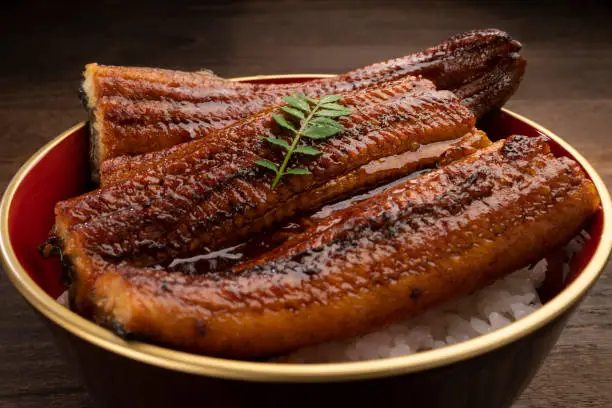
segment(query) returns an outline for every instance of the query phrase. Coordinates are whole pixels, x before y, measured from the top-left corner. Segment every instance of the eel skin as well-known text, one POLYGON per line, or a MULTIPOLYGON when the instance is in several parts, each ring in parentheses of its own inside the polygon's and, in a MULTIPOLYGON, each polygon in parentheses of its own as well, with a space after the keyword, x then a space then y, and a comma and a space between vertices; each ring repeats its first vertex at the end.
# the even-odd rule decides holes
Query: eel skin
POLYGON ((479 116, 496 107, 502 106, 519 85, 526 62, 519 54, 521 44, 502 31, 494 29, 483 29, 459 34, 438 45, 407 56, 374 64, 331 78, 315 80, 297 84, 253 84, 233 82, 205 72, 187 72, 150 68, 99 65, 95 63, 86 65, 81 91, 84 104, 89 113, 91 141, 91 161, 94 180, 99 182, 99 165, 107 159, 123 155, 133 155, 159 150, 207 135, 212 129, 224 127, 280 102, 282 96, 292 92, 299 92, 314 97, 360 89, 409 76, 420 76, 433 81, 439 90, 458 90, 468 88, 480 98, 465 101, 479 116), (499 82, 491 81, 497 75, 499 82), (511 78, 510 83, 502 78, 511 78))
POLYGON ((274 259, 265 259, 243 268, 201 275, 170 273, 160 268, 141 268, 123 263, 111 265, 96 254, 80 260, 87 271, 97 271, 87 287, 93 306, 91 312, 94 320, 122 335, 192 352, 227 358, 256 359, 286 354, 302 347, 363 334, 476 290, 517 269, 535 262, 575 235, 600 204, 596 189, 576 162, 566 157, 554 158, 545 139, 514 136, 489 146, 463 159, 405 182, 358 204, 333 214, 279 248, 274 259))
MULTIPOLYGON (((263 141, 262 136, 281 136, 280 129, 269 114, 261 114, 219 131, 215 138, 195 140, 169 157, 124 181, 57 204, 55 231, 63 244, 64 254, 70 257, 77 256, 86 249, 115 260, 126 260, 142 266, 162 262, 193 250, 222 248, 299 212, 313 209, 319 202, 311 193, 319 187, 348 174, 366 164, 383 158, 417 150, 424 144, 459 138, 474 130, 475 118, 450 91, 436 91, 429 80, 404 79, 386 88, 361 90, 345 95, 344 102, 353 109, 352 115, 338 119, 346 129, 335 136, 315 144, 323 153, 317 156, 298 156, 295 161, 296 165, 307 168, 312 174, 285 177, 274 191, 270 188, 273 172, 255 165, 254 161, 259 157, 280 163, 283 152, 263 141)), ((361 179, 351 178, 353 182, 337 183, 325 193, 328 199, 353 191, 361 179)))

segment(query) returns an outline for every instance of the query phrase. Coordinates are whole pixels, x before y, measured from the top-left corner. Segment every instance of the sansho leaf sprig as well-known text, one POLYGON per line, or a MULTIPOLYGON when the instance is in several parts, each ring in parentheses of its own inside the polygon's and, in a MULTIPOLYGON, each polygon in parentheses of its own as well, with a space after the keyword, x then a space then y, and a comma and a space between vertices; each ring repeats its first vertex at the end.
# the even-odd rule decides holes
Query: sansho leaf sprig
POLYGON ((273 171, 276 175, 272 183, 273 189, 277 186, 282 176, 289 174, 294 175, 305 175, 311 173, 307 169, 298 167, 287 168, 289 161, 294 153, 315 156, 323 153, 312 146, 300 144, 301 136, 317 141, 326 139, 344 130, 344 126, 333 118, 350 115, 351 110, 338 103, 342 97, 338 95, 325 95, 316 100, 303 95, 295 95, 291 96, 284 96, 283 101, 289 105, 280 108, 300 123, 298 127, 284 117, 276 114, 271 114, 277 124, 293 133, 293 139, 290 145, 286 140, 271 136, 263 138, 269 143, 282 148, 287 151, 280 166, 268 160, 256 160, 255 163, 260 166, 273 171))

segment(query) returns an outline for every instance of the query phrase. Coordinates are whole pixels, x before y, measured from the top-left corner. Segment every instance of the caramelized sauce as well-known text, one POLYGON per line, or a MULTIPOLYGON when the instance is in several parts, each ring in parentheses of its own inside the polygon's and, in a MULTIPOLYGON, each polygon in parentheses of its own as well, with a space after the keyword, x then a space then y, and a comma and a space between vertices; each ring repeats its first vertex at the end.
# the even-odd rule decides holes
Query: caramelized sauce
POLYGON ((408 180, 431 171, 431 169, 424 169, 422 170, 416 171, 408 175, 398 179, 369 190, 363 190, 355 192, 355 194, 347 198, 323 206, 317 211, 312 214, 309 218, 311 222, 317 219, 321 219, 327 217, 340 210, 351 206, 356 203, 360 202, 399 185, 408 180))
POLYGON ((215 251, 200 250, 185 257, 177 258, 166 264, 159 265, 156 267, 162 269, 172 272, 177 272, 189 274, 199 274, 226 270, 241 262, 254 258, 278 246, 291 236, 302 231, 305 226, 298 219, 254 235, 248 239, 237 245, 225 248, 215 251))
POLYGON ((361 174, 376 175, 373 179, 383 181, 359 190, 353 191, 348 195, 326 203, 313 211, 299 215, 285 222, 253 235, 239 244, 229 247, 214 251, 210 251, 205 248, 175 259, 168 263, 155 266, 173 272, 192 274, 199 274, 226 270, 240 263, 254 258, 280 245, 290 237, 303 231, 307 225, 311 225, 337 211, 364 200, 429 171, 439 157, 454 144, 463 139, 462 138, 438 142, 420 146, 418 150, 388 157, 368 163, 359 169, 361 174), (389 180, 389 175, 396 174, 403 169, 418 169, 402 177, 389 180))

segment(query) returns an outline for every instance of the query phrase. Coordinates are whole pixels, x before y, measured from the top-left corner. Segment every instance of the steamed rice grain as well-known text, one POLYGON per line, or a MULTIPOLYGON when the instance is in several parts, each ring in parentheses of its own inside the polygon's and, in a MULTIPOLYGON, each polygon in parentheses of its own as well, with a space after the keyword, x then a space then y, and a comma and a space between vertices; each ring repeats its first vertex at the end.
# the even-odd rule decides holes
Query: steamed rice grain
POLYGON ((470 295, 428 311, 421 315, 368 334, 347 340, 327 343, 302 349, 282 358, 283 363, 324 363, 368 360, 402 356, 443 347, 465 341, 502 328, 536 310, 542 306, 537 290, 544 281, 548 261, 542 260, 531 268, 525 268, 517 271, 481 290, 470 295))

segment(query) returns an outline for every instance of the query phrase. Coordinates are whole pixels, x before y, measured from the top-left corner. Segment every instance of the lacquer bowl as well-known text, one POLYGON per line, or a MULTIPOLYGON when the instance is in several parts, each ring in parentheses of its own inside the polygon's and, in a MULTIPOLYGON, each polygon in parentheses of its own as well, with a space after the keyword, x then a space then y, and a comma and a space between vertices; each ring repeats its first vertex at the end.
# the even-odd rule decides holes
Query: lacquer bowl
MULTIPOLYGON (((61 270, 57 259, 43 259, 36 250, 53 224, 53 207, 56 202, 85 192, 88 188, 88 131, 83 123, 68 130, 43 147, 27 161, 14 177, 4 195, 0 210, 1 250, 4 267, 12 283, 47 324, 61 348, 97 404, 104 407, 168 407, 193 405, 211 407, 244 407, 260 404, 270 407, 374 406, 379 407, 508 407, 529 383, 557 340, 566 322, 582 301, 604 268, 612 247, 612 207, 609 194, 600 177, 586 160, 566 142, 542 127, 508 110, 503 110, 492 115, 479 125, 493 140, 517 134, 529 136, 547 135, 550 139, 554 154, 571 156, 580 163, 597 188, 602 202, 601 209, 584 228, 591 237, 570 265, 571 271, 566 281, 547 286, 547 293, 540 293, 546 303, 535 312, 501 329, 465 342, 408 356, 362 362, 308 365, 238 361, 195 355, 137 342, 128 342, 71 311, 54 300, 65 290, 60 281, 61 270)), ((237 80, 256 82, 281 82, 304 81, 318 76, 299 75, 243 78, 237 80)))

